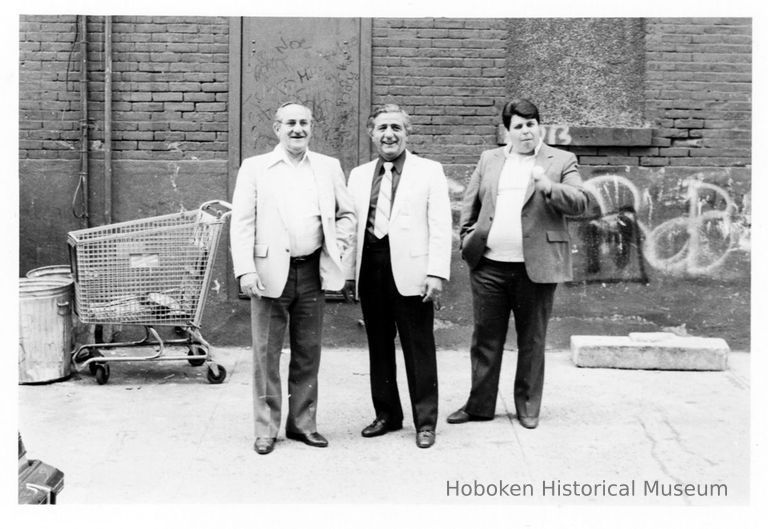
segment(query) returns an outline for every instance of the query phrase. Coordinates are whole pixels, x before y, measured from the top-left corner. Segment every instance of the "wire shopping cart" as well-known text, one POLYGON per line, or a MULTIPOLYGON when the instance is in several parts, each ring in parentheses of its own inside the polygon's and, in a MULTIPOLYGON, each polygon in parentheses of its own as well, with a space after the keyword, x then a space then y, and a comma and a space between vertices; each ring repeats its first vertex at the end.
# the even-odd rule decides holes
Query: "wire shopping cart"
POLYGON ((87 367, 99 384, 105 384, 110 376, 109 363, 152 360, 183 360, 194 366, 208 364, 207 380, 216 385, 226 378, 226 368, 214 362, 210 344, 204 340, 200 332, 200 324, 211 276, 212 267, 223 226, 231 211, 230 203, 214 200, 203 203, 198 210, 188 211, 68 232, 70 264, 75 284, 75 310, 81 322, 88 324, 124 324, 144 327, 145 337, 138 341, 106 343, 90 343, 79 346, 72 353, 73 366, 76 371, 87 367), (155 353, 143 356, 104 355, 101 351, 118 348, 155 346, 155 353), (154 327, 173 327, 179 338, 163 340, 154 327), (187 349, 187 355, 166 355, 166 345, 180 346, 187 349))

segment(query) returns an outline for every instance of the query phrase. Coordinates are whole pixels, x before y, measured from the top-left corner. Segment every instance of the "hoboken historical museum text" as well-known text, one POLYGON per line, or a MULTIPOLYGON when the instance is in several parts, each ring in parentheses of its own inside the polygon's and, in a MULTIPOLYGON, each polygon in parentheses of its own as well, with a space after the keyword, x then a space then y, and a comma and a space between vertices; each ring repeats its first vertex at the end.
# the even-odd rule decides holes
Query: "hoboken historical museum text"
POLYGON ((596 481, 592 482, 568 481, 557 479, 538 482, 513 482, 501 480, 491 482, 446 480, 446 496, 451 497, 628 497, 640 496, 647 497, 728 497, 728 485, 721 483, 696 483, 666 482, 658 480, 633 480, 622 482, 596 481))

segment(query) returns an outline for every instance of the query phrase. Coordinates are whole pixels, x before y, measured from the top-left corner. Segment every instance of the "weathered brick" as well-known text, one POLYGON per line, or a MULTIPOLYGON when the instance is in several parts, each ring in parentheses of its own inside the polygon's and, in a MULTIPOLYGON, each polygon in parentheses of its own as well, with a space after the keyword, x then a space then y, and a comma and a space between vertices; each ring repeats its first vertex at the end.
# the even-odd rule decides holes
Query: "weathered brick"
POLYGON ((669 166, 669 159, 662 157, 640 157, 640 166, 669 166))
POLYGON ((151 96, 153 101, 183 101, 183 94, 180 92, 153 92, 151 96))
POLYGON ((675 157, 688 156, 690 151, 690 150, 686 148, 673 147, 671 148, 659 148, 659 155, 665 157, 675 157))
POLYGON ((167 142, 178 141, 183 141, 187 138, 187 133, 183 132, 159 131, 153 132, 155 133, 150 133, 149 137, 145 137, 139 138, 145 140, 151 140, 167 142))
POLYGON ((587 165, 619 165, 636 166, 639 162, 639 158, 630 156, 584 156, 580 158, 580 163, 587 165))
POLYGON ((670 166, 712 167, 727 167, 731 166, 736 167, 743 167, 750 164, 750 160, 745 158, 725 157, 688 157, 684 158, 670 158, 670 166))

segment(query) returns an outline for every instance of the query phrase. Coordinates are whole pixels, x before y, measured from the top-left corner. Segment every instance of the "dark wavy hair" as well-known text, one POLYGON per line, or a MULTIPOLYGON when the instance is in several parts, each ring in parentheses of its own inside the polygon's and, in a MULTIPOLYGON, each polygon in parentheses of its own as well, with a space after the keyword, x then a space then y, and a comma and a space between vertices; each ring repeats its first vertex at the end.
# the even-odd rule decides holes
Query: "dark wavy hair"
POLYGON ((403 123, 408 134, 410 134, 412 129, 411 119, 408 113, 396 104, 389 103, 387 104, 381 105, 375 108, 368 118, 366 124, 369 134, 370 134, 373 129, 375 117, 383 113, 400 113, 403 118, 403 123))
POLYGON ((516 98, 505 104, 502 111, 502 121, 506 129, 508 130, 510 125, 512 115, 517 115, 526 119, 535 119, 541 124, 541 120, 537 106, 527 99, 520 98, 516 98))

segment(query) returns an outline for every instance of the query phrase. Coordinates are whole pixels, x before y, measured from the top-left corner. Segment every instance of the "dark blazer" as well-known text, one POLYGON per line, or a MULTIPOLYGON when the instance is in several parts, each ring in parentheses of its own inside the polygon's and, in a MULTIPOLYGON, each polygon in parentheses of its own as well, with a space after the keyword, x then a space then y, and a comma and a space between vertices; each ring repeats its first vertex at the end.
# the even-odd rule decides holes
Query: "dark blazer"
MULTIPOLYGON (((589 206, 590 196, 582 187, 582 180, 578 171, 576 158, 574 154, 542 144, 536 156, 535 165, 541 166, 552 183, 551 196, 547 197, 541 192, 534 192, 533 178, 529 183, 522 210, 523 250, 526 271, 534 283, 555 283, 572 280, 572 271, 570 241, 565 215, 575 216, 583 214, 589 206)), ((494 217, 499 178, 505 161, 505 146, 483 152, 465 191, 460 219, 461 256, 472 269, 478 264, 486 249, 486 241, 494 217)))

